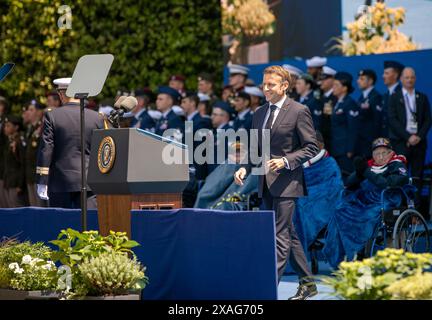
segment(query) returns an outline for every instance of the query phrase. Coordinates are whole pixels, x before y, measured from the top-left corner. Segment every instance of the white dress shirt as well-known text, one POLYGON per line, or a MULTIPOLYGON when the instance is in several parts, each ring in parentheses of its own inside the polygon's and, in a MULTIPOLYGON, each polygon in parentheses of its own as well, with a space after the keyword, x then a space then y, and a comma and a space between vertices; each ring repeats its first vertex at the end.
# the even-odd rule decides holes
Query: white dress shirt
MULTIPOLYGON (((271 129, 287 97, 285 94, 284 97, 276 103, 274 104, 277 107, 274 112, 273 120, 271 125, 271 129)), ((271 108, 269 107, 266 115, 264 121, 262 129, 265 129, 266 124, 270 116, 271 112, 271 108)), ((288 161, 284 156, 283 158, 282 158, 285 164, 285 168, 288 169, 290 169, 288 161)), ((271 102, 267 102, 269 103, 269 106, 274 105, 271 102)))
POLYGON ((411 94, 404 88, 402 88, 402 93, 404 98, 404 102, 407 122, 406 123, 406 131, 410 133, 411 134, 416 134, 417 132, 417 121, 413 115, 412 113, 417 111, 416 110, 416 103, 415 90, 413 90, 411 94))

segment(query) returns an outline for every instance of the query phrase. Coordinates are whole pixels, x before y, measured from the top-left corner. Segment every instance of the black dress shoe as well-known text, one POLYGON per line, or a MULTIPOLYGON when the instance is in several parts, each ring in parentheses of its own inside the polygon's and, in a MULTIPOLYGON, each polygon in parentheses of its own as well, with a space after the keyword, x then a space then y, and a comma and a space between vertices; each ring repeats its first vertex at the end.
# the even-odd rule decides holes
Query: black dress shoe
POLYGON ((305 300, 314 296, 318 294, 317 288, 315 284, 311 285, 301 285, 299 286, 296 294, 288 299, 289 300, 305 300))

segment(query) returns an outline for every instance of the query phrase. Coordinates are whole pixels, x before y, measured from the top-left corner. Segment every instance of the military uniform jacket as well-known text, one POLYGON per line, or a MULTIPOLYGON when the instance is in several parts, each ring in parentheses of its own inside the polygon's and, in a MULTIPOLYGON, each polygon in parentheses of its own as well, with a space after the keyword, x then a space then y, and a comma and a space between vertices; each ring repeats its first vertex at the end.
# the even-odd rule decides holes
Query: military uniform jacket
POLYGON ((331 118, 331 155, 335 157, 346 155, 349 152, 354 153, 358 134, 358 128, 359 108, 356 102, 349 96, 345 96, 342 101, 337 103, 334 108, 331 118))
POLYGON ((25 153, 25 175, 26 183, 31 184, 36 184, 36 166, 38 150, 42 133, 43 125, 42 121, 41 121, 35 125, 30 127, 24 143, 25 153))
POLYGON ((399 92, 403 89, 402 88, 400 84, 399 82, 398 84, 395 88, 392 94, 391 95, 388 89, 382 96, 382 110, 381 129, 380 136, 385 137, 389 137, 389 129, 388 110, 390 97, 399 92))
POLYGON ((301 103, 301 97, 298 98, 298 102, 308 107, 311 113, 315 129, 316 130, 321 130, 321 126, 323 113, 323 105, 319 100, 315 98, 314 93, 312 90, 304 99, 301 103))
POLYGON ((382 119, 382 115, 383 111, 382 106, 382 98, 378 91, 373 88, 365 99, 362 93, 358 100, 359 108, 359 128, 362 128, 359 131, 358 140, 357 144, 358 148, 357 153, 363 155, 370 155, 371 151, 371 144, 373 140, 381 136, 382 119))
POLYGON ((241 128, 248 130, 250 130, 252 125, 253 112, 250 109, 241 120, 240 117, 238 117, 236 118, 233 123, 233 127, 236 131, 241 128))
MULTIPOLYGON (((38 184, 48 184, 48 192, 78 192, 81 188, 81 169, 80 124, 80 107, 78 103, 68 103, 63 106, 52 111, 48 111, 45 115, 43 131, 38 154, 36 171, 38 184)), ((91 137, 93 129, 103 129, 103 117, 94 111, 89 109, 85 109, 85 148, 86 168, 88 168, 91 141, 91 137)))
POLYGON ((8 140, 4 149, 4 171, 3 175, 4 185, 5 188, 19 188, 24 189, 25 182, 24 173, 24 149, 22 145, 20 136, 17 132, 13 137, 7 138, 8 140))
POLYGON ((162 116, 156 124, 155 133, 161 136, 163 136, 164 131, 168 129, 175 129, 179 130, 182 135, 184 131, 184 121, 172 110, 170 110, 166 117, 162 116))

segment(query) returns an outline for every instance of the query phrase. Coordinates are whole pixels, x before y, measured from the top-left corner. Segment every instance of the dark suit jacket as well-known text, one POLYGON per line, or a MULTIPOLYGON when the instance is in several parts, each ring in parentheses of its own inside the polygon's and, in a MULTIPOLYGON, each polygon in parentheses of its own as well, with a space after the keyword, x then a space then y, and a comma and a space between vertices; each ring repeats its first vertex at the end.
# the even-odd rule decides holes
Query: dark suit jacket
MULTIPOLYGON (((308 108, 287 97, 273 125, 270 135, 270 155, 271 159, 276 159, 284 157, 288 160, 290 169, 283 168, 276 173, 271 171, 259 177, 258 194, 262 197, 264 183, 267 183, 269 190, 273 197, 300 197, 307 194, 305 184, 302 164, 306 161, 314 157, 319 151, 312 119, 311 114, 308 108)), ((258 129, 258 135, 251 134, 251 140, 258 140, 257 146, 259 155, 263 155, 263 149, 261 144, 262 130, 267 112, 269 109, 269 104, 267 103, 255 111, 252 123, 252 129, 258 129)), ((250 161, 246 167, 249 173, 253 167, 250 161)), ((251 150, 253 154, 257 150, 251 150)))
MULTIPOLYGON (((48 175, 44 174, 37 174, 37 184, 48 184, 48 192, 77 192, 81 190, 81 150, 80 127, 80 107, 78 103, 68 103, 61 107, 48 112, 45 114, 43 131, 38 152, 37 163, 36 169, 49 170, 48 175)), ((88 168, 89 158, 91 146, 91 138, 93 129, 103 129, 103 118, 95 111, 85 108, 85 152, 86 168, 88 168)))
MULTIPOLYGON (((406 131, 406 125, 407 121, 406 116, 405 101, 402 90, 401 90, 391 95, 389 100, 388 109, 389 133, 389 137, 395 145, 402 143, 406 143, 411 134, 406 131)), ((416 90, 415 92, 416 96, 416 109, 418 125, 418 130, 417 134, 425 143, 427 136, 427 134, 431 126, 431 114, 429 101, 426 95, 416 90)))

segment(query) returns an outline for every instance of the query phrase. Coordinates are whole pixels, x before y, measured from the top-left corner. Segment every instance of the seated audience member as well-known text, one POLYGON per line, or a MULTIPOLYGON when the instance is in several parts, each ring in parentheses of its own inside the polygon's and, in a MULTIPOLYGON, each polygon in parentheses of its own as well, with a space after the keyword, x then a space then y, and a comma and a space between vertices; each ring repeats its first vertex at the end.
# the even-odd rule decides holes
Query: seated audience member
POLYGON ((328 225, 323 252, 330 264, 336 268, 343 259, 352 260, 356 257, 357 253, 362 250, 373 235, 375 229, 381 218, 381 208, 388 209, 400 206, 402 199, 400 191, 396 190, 387 191, 381 204, 381 192, 388 187, 402 187, 408 191, 414 187, 408 186, 409 179, 406 168, 406 160, 404 156, 398 155, 393 151, 388 138, 378 138, 372 142, 372 159, 368 161, 361 158, 355 158, 355 172, 348 177, 347 184, 347 190, 337 208, 328 225))

